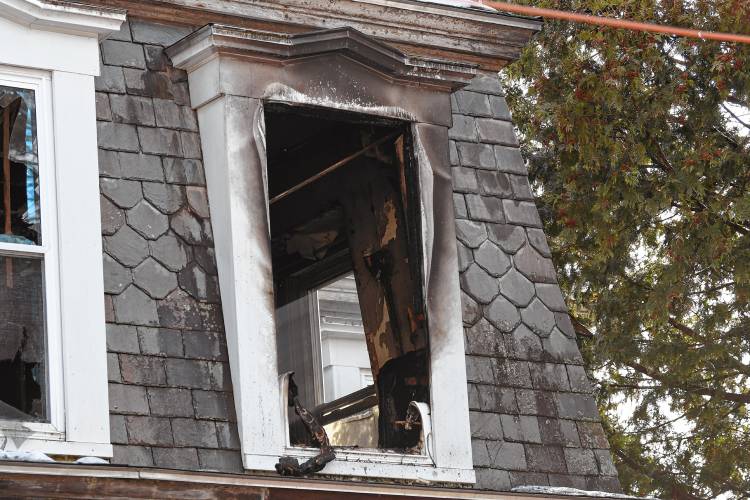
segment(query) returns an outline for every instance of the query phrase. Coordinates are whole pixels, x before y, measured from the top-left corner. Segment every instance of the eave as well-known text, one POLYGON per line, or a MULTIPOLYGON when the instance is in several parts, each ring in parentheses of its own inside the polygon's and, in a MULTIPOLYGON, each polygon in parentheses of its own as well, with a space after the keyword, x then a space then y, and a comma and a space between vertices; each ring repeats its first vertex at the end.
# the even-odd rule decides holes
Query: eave
POLYGON ((89 0, 93 3, 127 9, 130 16, 155 21, 201 26, 212 22, 272 32, 296 33, 348 27, 395 47, 410 56, 476 65, 481 71, 494 71, 518 58, 521 51, 533 34, 541 29, 541 21, 534 19, 500 13, 411 0, 341 0, 334 2, 323 0, 288 0, 282 3, 269 0, 219 0, 208 2, 201 0, 89 0))
POLYGON ((117 499, 124 498, 157 498, 181 500, 187 498, 232 498, 277 500, 306 499, 355 500, 421 498, 464 500, 587 500, 603 497, 592 491, 590 496, 496 492, 417 485, 381 484, 300 478, 282 478, 271 476, 184 471, 143 467, 127 467, 123 466, 27 463, 2 461, 0 465, 0 486, 4 494, 16 498, 36 498, 40 497, 117 499))

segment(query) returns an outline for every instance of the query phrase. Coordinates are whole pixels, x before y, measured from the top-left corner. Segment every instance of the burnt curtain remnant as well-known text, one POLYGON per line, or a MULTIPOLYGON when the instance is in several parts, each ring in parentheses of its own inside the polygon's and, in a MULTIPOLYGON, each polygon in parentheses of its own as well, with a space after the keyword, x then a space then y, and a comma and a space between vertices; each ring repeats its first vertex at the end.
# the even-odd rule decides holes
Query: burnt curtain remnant
POLYGON ((43 259, 32 255, 41 243, 38 154, 37 149, 37 132, 34 90, 0 86, 0 133, 2 140, 0 144, 2 199, 0 207, 0 382, 0 419, 41 421, 46 419, 45 348, 43 259))
MULTIPOLYGON (((407 450, 418 445, 420 429, 403 426, 410 401, 428 402, 428 343, 421 286, 417 183, 411 159, 408 124, 347 113, 324 112, 310 108, 270 105, 265 110, 268 163, 268 180, 280 371, 294 371, 302 401, 333 435, 333 445, 407 450), (354 359, 366 353, 365 366, 354 359), (357 346, 357 328, 362 342, 357 346), (342 394, 345 385, 352 393, 342 394)), ((292 421, 292 444, 310 443, 302 427, 292 421)))

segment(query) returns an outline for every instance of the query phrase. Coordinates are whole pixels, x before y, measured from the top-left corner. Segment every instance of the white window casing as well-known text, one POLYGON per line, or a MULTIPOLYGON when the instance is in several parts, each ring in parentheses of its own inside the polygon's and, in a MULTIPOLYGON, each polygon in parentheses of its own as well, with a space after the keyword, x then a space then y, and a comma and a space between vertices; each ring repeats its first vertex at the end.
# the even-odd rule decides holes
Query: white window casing
POLYGON ((0 243, 0 253, 13 256, 36 254, 43 256, 44 266, 48 423, 0 420, 0 449, 41 452, 54 455, 95 456, 112 456, 109 432, 105 327, 94 78, 99 72, 99 38, 118 30, 125 17, 124 12, 44 0, 0 0, 0 81, 0 85, 33 89, 35 91, 41 216, 43 240, 40 246, 0 243))
POLYGON ((198 113, 229 356, 244 468, 272 472, 281 455, 306 459, 316 454, 318 450, 290 446, 284 378, 279 376, 276 350, 263 108, 265 102, 332 108, 410 121, 418 173, 421 210, 423 283, 429 335, 431 431, 423 454, 410 455, 370 450, 337 450, 337 458, 325 466, 323 474, 459 483, 475 483, 472 459, 460 293, 447 132, 451 122, 450 91, 473 76, 467 67, 423 60, 416 63, 391 48, 349 29, 298 35, 278 35, 222 26, 207 26, 167 50, 175 66, 188 71, 192 105, 198 113), (294 45, 300 47, 300 58, 294 58, 294 45))

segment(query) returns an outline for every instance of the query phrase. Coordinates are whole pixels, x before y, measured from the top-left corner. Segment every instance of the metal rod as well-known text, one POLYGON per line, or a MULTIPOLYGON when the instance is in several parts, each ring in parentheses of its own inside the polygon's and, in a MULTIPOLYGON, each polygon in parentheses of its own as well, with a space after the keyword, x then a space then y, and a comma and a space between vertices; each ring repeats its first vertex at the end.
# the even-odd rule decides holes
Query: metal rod
POLYGON ((510 12, 518 14, 562 20, 594 25, 638 31, 657 33, 693 38, 709 40, 750 44, 750 35, 745 35, 690 29, 652 23, 639 22, 635 21, 563 11, 554 9, 541 8, 487 0, 479 0, 482 4, 501 11, 510 12))
POLYGON ((321 178, 329 174, 352 161, 370 150, 387 141, 396 137, 403 132, 397 131, 380 138, 354 153, 347 156, 314 175, 306 179, 298 184, 275 196, 269 201, 269 205, 273 204, 283 199, 321 178))

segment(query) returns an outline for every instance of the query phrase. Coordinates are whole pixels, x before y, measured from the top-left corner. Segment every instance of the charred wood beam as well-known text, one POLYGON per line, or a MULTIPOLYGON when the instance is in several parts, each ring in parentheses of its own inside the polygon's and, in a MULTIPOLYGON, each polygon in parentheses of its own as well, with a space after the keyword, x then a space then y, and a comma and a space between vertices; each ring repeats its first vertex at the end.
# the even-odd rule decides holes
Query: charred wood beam
MULTIPOLYGON (((349 417, 374 407, 378 406, 378 399, 374 385, 371 385, 332 401, 317 406, 310 411, 319 424, 324 426, 349 417)), ((294 437, 300 438, 303 433, 304 424, 298 416, 290 422, 291 434, 294 437)))

